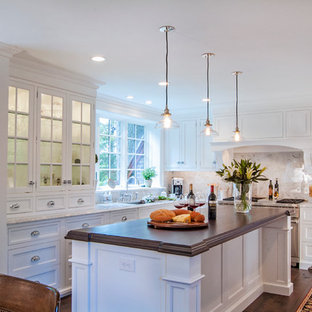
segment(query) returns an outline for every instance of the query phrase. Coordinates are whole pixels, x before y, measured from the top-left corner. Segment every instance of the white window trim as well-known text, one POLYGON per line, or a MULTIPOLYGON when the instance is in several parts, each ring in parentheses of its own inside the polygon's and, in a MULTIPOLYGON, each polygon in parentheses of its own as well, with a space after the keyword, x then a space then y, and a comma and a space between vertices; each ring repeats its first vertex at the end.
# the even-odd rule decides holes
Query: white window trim
MULTIPOLYGON (((96 113, 96 125, 95 152, 99 157, 99 118, 105 118, 113 120, 120 121, 121 125, 121 135, 120 158, 120 185, 116 186, 115 190, 126 190, 127 176, 128 154, 128 132, 127 134, 128 123, 144 126, 144 169, 149 168, 149 158, 148 156, 150 151, 149 148, 149 131, 150 123, 145 123, 136 119, 128 118, 123 117, 125 116, 120 116, 103 111, 97 110, 96 113)), ((103 191, 112 190, 109 186, 99 186, 98 184, 96 190, 100 191, 103 190, 103 191)), ((145 189, 137 185, 128 185, 128 189, 145 189)), ((96 174, 97 178, 95 179, 99 180, 99 163, 97 163, 95 167, 96 174)))

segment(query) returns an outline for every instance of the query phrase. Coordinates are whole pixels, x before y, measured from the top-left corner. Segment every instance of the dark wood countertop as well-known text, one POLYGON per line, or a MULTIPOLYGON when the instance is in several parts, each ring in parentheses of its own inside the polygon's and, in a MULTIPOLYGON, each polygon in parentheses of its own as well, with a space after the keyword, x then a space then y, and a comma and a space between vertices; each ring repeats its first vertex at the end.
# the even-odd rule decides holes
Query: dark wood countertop
POLYGON ((148 219, 142 219, 113 224, 106 225, 83 229, 69 231, 65 238, 75 240, 100 243, 152 250, 160 252, 188 256, 194 256, 206 251, 215 246, 252 231, 278 219, 290 215, 291 209, 279 208, 253 207, 251 211, 247 214, 238 214, 234 212, 233 206, 224 205, 218 206, 217 215, 217 220, 213 221, 209 221, 209 227, 204 229, 188 230, 166 230, 154 229, 147 226, 148 219))

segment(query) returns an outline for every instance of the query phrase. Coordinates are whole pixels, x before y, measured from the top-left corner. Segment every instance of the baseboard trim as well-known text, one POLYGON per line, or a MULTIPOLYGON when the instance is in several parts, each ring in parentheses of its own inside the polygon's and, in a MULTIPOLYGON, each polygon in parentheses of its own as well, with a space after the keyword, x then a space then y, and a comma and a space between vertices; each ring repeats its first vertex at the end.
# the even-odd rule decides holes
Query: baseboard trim
POLYGON ((263 286, 263 290, 268 293, 280 295, 286 296, 290 296, 292 294, 293 290, 293 283, 288 283, 290 284, 286 286, 284 285, 268 283, 264 283, 263 286))

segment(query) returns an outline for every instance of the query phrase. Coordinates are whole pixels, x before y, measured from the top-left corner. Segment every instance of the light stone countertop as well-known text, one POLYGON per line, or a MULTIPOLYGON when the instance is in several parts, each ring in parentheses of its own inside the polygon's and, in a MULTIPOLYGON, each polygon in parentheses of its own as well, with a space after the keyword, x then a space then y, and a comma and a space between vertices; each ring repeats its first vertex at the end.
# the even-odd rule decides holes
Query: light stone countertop
POLYGON ((70 217, 88 215, 97 214, 105 212, 126 210, 130 209, 134 209, 147 207, 151 207, 155 206, 155 208, 160 205, 167 204, 173 206, 174 201, 168 200, 157 200, 156 202, 141 204, 132 204, 117 202, 108 203, 104 204, 96 204, 94 208, 92 209, 75 208, 63 210, 56 211, 52 213, 47 214, 46 212, 38 212, 20 215, 17 214, 13 215, 9 215, 7 218, 7 224, 13 224, 38 221, 43 221, 53 219, 70 217))

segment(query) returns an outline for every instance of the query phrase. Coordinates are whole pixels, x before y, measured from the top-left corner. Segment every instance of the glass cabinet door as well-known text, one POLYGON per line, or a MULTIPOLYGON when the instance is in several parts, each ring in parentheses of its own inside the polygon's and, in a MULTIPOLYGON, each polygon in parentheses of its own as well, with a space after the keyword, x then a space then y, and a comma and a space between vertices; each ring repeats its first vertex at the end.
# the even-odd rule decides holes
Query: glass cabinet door
POLYGON ((63 188, 64 156, 64 150, 65 146, 64 137, 64 96, 45 90, 40 90, 39 95, 39 116, 38 120, 39 134, 37 138, 38 158, 38 164, 39 168, 38 173, 38 188, 45 190, 59 188, 63 188))
POLYGON ((7 157, 8 167, 8 178, 7 185, 9 191, 17 190, 24 191, 29 191, 32 189, 33 181, 31 181, 32 177, 31 147, 32 135, 31 130, 32 132, 31 99, 33 100, 31 87, 28 89, 11 85, 13 86, 9 86, 8 95, 8 153, 7 157))
POLYGON ((74 186, 85 186, 89 187, 93 185, 92 176, 91 171, 93 167, 91 164, 93 152, 92 153, 91 134, 92 125, 91 127, 92 113, 92 105, 88 103, 82 101, 72 100, 71 104, 72 108, 71 132, 71 141, 72 139, 71 149, 72 151, 71 156, 72 170, 71 168, 72 184, 74 186))

